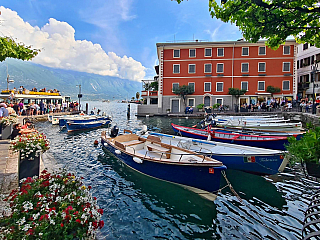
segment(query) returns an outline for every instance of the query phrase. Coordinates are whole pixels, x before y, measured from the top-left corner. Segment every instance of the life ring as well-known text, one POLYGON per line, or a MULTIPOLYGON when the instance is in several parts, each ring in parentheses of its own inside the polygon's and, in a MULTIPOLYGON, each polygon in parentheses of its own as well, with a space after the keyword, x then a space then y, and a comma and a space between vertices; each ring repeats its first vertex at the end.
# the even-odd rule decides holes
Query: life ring
POLYGON ((81 116, 84 116, 84 113, 80 113, 81 116))

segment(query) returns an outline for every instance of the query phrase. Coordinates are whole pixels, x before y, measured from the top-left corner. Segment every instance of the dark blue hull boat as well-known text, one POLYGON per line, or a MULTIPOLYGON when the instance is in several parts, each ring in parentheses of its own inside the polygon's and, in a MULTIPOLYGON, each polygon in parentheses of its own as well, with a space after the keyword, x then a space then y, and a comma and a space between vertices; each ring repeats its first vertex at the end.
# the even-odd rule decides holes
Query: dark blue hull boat
POLYGON ((67 122, 66 127, 68 131, 69 132, 76 131, 87 130, 101 127, 105 126, 109 126, 107 125, 110 124, 111 120, 100 120, 100 121, 82 122, 78 123, 72 122, 67 122))
POLYGON ((227 168, 222 163, 216 160, 206 157, 202 155, 198 155, 193 152, 165 144, 159 144, 151 140, 142 138, 134 134, 125 134, 117 137, 113 139, 102 134, 101 142, 103 147, 105 148, 113 154, 124 163, 135 170, 145 175, 166 181, 182 185, 189 189, 202 194, 212 193, 220 189, 220 184, 221 172, 227 168))
POLYGON ((69 116, 64 118, 59 118, 59 125, 60 127, 64 127, 67 123, 67 122, 74 123, 85 123, 95 121, 107 120, 111 120, 111 118, 106 116, 91 116, 92 115, 88 116, 72 117, 69 116))
POLYGON ((263 148, 279 150, 286 150, 284 145, 288 144, 288 137, 270 136, 260 136, 231 133, 219 132, 210 130, 210 137, 209 135, 209 131, 205 130, 181 126, 174 124, 172 124, 173 131, 182 136, 199 139, 206 140, 210 140, 227 143, 231 143, 248 146, 263 148))

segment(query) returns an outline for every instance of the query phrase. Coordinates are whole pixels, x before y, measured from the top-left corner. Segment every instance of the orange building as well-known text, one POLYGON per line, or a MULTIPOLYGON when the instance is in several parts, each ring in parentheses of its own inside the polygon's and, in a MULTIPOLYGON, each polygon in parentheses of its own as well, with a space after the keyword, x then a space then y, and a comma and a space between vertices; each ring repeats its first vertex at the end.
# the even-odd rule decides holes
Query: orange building
POLYGON ((210 42, 159 43, 157 43, 157 50, 159 62, 159 69, 158 110, 159 113, 163 113, 168 109, 172 112, 183 112, 186 105, 194 107, 202 103, 206 106, 211 106, 217 103, 227 105, 231 108, 233 104, 256 104, 259 102, 267 102, 272 98, 271 94, 267 92, 267 87, 270 86, 281 88, 281 92, 274 94, 272 97, 286 99, 290 101, 295 98, 297 93, 295 75, 295 58, 296 44, 294 40, 289 40, 285 44, 280 46, 277 50, 273 50, 265 46, 265 42, 251 43, 244 41, 210 42), (179 96, 173 93, 173 89, 183 85, 191 85, 194 89, 194 93, 187 96, 185 104, 179 96), (236 88, 248 90, 245 94, 240 96, 239 100, 228 94, 229 88, 236 88))

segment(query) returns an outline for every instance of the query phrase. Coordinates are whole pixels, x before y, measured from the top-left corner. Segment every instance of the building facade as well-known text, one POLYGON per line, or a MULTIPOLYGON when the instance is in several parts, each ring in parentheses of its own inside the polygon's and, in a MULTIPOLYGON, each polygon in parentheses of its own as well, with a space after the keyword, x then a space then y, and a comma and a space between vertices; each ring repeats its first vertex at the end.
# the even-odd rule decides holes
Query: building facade
POLYGON ((320 68, 320 49, 307 43, 303 44, 297 45, 297 54, 296 61, 297 71, 298 93, 297 93, 299 101, 308 99, 309 100, 313 100, 313 91, 316 97, 320 95, 320 73, 316 71, 313 71, 316 64, 319 64, 319 70, 320 68))
POLYGON ((217 103, 227 106, 231 109, 234 104, 240 105, 247 104, 256 104, 260 102, 266 102, 271 99, 272 94, 267 92, 267 87, 270 86, 281 88, 280 92, 273 95, 274 98, 279 98, 291 101, 296 98, 297 92, 295 59, 296 53, 296 44, 294 40, 289 40, 276 50, 266 47, 264 40, 257 43, 251 43, 244 41, 204 42, 162 43, 157 43, 157 51, 159 63, 157 74, 158 74, 158 98, 157 102, 158 108, 158 113, 165 113, 169 111, 172 113, 184 112, 185 106, 191 106, 195 108, 197 105, 202 103, 206 106, 212 106, 217 103), (173 89, 183 85, 189 85, 194 89, 194 93, 187 96, 185 101, 180 97, 173 93, 173 89), (228 93, 230 88, 244 89, 248 91, 237 99, 228 93))

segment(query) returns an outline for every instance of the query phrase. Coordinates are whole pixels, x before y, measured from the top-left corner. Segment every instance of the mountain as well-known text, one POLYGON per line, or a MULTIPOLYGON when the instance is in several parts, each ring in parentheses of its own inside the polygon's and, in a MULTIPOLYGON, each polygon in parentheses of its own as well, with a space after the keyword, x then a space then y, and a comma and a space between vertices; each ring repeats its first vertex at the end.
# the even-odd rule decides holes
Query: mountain
POLYGON ((13 59, 8 59, 4 62, 0 62, 0 89, 3 90, 7 88, 7 65, 10 78, 14 80, 14 83, 9 83, 10 90, 14 87, 18 88, 21 85, 30 90, 35 87, 39 90, 45 87, 47 89, 56 89, 60 91, 63 96, 71 96, 72 100, 77 100, 77 95, 79 92, 79 87, 76 86, 81 84, 81 91, 83 95, 83 100, 101 100, 106 99, 113 100, 117 99, 118 100, 130 99, 136 96, 136 92, 140 92, 142 89, 142 84, 139 82, 108 76, 104 76, 82 72, 78 72, 70 70, 66 70, 47 67, 29 62, 13 59))

